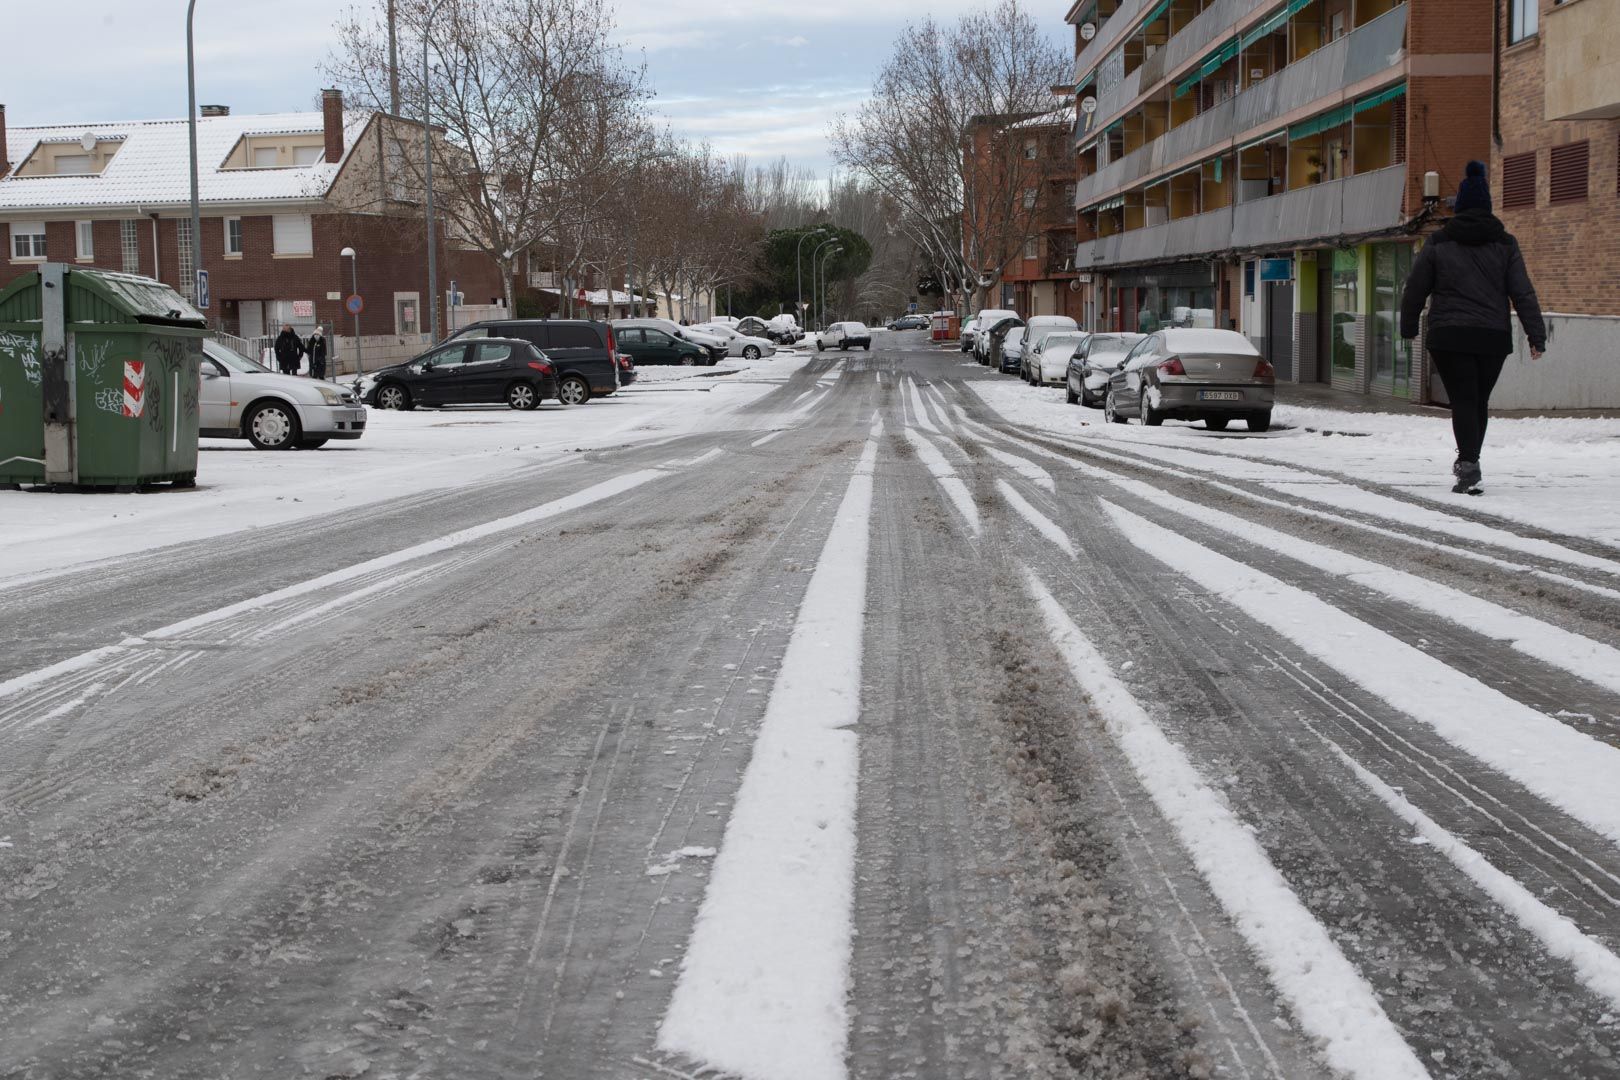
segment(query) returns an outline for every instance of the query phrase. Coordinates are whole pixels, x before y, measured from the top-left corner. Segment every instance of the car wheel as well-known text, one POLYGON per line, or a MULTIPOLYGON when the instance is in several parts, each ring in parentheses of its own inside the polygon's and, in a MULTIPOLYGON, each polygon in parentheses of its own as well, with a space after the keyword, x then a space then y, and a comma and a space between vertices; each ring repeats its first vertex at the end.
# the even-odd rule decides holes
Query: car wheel
POLYGON ((1111 389, 1106 392, 1104 403, 1104 414, 1107 422, 1118 424, 1124 424, 1128 422, 1127 418, 1118 412, 1115 392, 1111 389))
POLYGON ((300 443, 301 449, 312 450, 321 448, 329 441, 329 437, 318 437, 314 438, 306 438, 300 443))
POLYGON ((511 384, 506 390, 506 402, 511 409, 519 411, 531 411, 539 406, 539 395, 533 385, 527 382, 518 381, 511 384))
POLYGON ((760 358, 761 354, 759 347, 750 345, 743 350, 743 358, 750 360, 756 360, 760 358))
POLYGON ((1140 405, 1140 418, 1145 426, 1161 426, 1164 420, 1164 415, 1154 409, 1144 395, 1140 405))
POLYGON ((564 378, 559 385, 559 400, 565 405, 572 406, 588 403, 591 399, 591 389, 586 380, 577 375, 571 375, 564 378))
POLYGON ((255 408, 245 421, 245 428, 249 439, 258 450, 283 450, 295 448, 300 440, 300 427, 295 410, 290 406, 280 402, 269 402, 255 408))
POLYGON ((1225 431, 1228 427, 1230 417, 1205 417, 1204 421, 1207 429, 1214 431, 1225 431))
POLYGON ((1066 403, 1072 406, 1081 403, 1081 397, 1075 393, 1071 386, 1066 385, 1066 403))
POLYGON ((825 351, 825 344, 818 342, 817 345, 817 352, 825 351))
POLYGON ((870 352, 871 348, 870 342, 863 346, 864 351, 870 352))
POLYGON ((1250 415, 1247 419, 1247 428, 1253 432, 1268 432, 1271 422, 1271 412, 1250 415))
POLYGON ((690 354, 683 354, 680 359, 680 364, 683 366, 695 366, 696 362, 695 357, 690 354))
POLYGON ((386 383, 376 390, 376 399, 378 407, 387 410, 396 410, 403 411, 410 410, 413 406, 410 392, 403 386, 396 383, 386 383))

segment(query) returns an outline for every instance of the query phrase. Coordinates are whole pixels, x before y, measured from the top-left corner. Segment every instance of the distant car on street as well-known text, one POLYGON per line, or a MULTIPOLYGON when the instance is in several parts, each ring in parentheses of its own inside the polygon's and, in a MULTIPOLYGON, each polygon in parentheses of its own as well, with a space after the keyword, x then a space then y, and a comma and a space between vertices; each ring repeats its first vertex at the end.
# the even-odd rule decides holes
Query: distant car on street
POLYGON ((614 320, 612 324, 616 332, 631 328, 657 329, 670 336, 696 345, 705 350, 708 357, 705 363, 712 365, 725 358, 729 350, 729 341, 715 333, 692 326, 683 326, 671 320, 651 317, 614 320))
POLYGON ((527 341, 542 352, 546 361, 554 366, 557 380, 556 398, 566 405, 586 404, 595 397, 611 395, 634 378, 633 371, 626 371, 615 347, 612 327, 608 323, 594 320, 548 319, 507 319, 480 321, 458 330, 452 340, 472 339, 488 337, 513 338, 527 341))
POLYGON ((204 338, 198 401, 200 436, 212 438, 248 439, 257 450, 318 449, 331 439, 354 440, 363 437, 368 412, 350 389, 332 383, 278 373, 214 340, 204 338))
POLYGON ((1088 335, 1078 330, 1047 331, 1034 345, 1026 345, 1023 357, 1022 378, 1033 385, 1060 385, 1063 381, 1070 358, 1086 339, 1088 335))
POLYGON ((711 323, 697 325, 694 329, 713 334, 727 342, 728 349, 727 356, 749 359, 774 356, 777 346, 767 338, 745 334, 727 325, 711 323))
MULTIPOLYGON (((1074 348, 1066 366, 1065 379, 1068 403, 1100 408, 1104 400, 1110 379, 1142 336, 1136 333, 1108 333, 1088 335, 1074 348)), ((1053 335, 1047 343, 1055 341, 1060 335, 1053 335)))
POLYGON ((677 364, 687 366, 711 365, 715 362, 709 350, 692 341, 675 337, 657 326, 624 326, 617 330, 617 343, 620 350, 632 358, 636 364, 645 365, 677 364))
POLYGON ((1245 419, 1249 431, 1263 432, 1269 429, 1274 399, 1275 372, 1245 336, 1234 331, 1213 329, 1169 329, 1150 334, 1137 343, 1110 379, 1104 402, 1105 415, 1110 422, 1123 423, 1135 415, 1147 426, 1157 426, 1166 419, 1203 420, 1210 430, 1224 430, 1233 418, 1245 419))
POLYGON ((926 316, 915 314, 909 314, 900 317, 890 322, 887 328, 892 331, 916 330, 929 328, 929 321, 926 316))
POLYGON ((838 322, 832 324, 818 334, 816 343, 818 352, 833 347, 844 350, 858 347, 870 351, 871 345, 871 331, 861 322, 838 322))
POLYGON ((544 399, 559 396, 556 368, 531 342, 517 338, 456 338, 408 362, 377 371, 368 401, 384 409, 409 410, 417 407, 505 402, 512 410, 534 410, 544 399))

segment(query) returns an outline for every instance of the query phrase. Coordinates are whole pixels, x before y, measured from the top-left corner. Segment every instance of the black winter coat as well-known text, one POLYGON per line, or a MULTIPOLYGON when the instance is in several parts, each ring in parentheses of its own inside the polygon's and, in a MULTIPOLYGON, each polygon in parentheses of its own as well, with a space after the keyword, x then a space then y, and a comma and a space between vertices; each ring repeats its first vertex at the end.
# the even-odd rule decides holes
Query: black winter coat
POLYGON ((290 330, 285 330, 279 334, 274 343, 273 348, 275 357, 280 364, 289 366, 294 365, 305 355, 305 348, 303 343, 296 333, 290 330))
POLYGON ((305 344, 305 350, 310 359, 312 368, 324 366, 327 355, 327 344, 324 335, 312 335, 305 344))
POLYGON ((1404 289, 1401 312, 1401 337, 1408 339, 1418 336, 1425 302, 1429 304, 1427 346, 1434 350, 1506 355, 1513 350, 1509 304, 1518 314, 1532 347, 1545 349, 1546 335, 1542 314, 1517 241, 1490 212, 1471 210, 1452 217, 1439 232, 1430 238, 1414 261, 1404 289))

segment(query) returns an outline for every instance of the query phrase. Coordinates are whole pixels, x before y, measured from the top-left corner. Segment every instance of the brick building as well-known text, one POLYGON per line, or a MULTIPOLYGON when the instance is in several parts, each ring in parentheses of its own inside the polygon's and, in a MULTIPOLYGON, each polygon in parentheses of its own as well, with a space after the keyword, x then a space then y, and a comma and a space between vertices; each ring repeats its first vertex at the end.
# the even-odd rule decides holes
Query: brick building
POLYGON ((1612 0, 1507 0, 1498 11, 1496 86, 1490 177, 1498 215, 1519 241, 1544 310, 1558 314, 1549 319, 1552 341, 1548 359, 1539 365, 1509 363, 1499 398, 1516 404, 1547 407, 1620 406, 1620 4, 1612 0))
MULTIPOLYGON (((361 320, 369 367, 388 354, 418 352, 428 330, 425 227, 418 203, 407 198, 406 161, 421 154, 421 125, 380 113, 345 111, 340 92, 328 90, 320 112, 233 116, 224 107, 204 107, 197 124, 202 258, 210 278, 210 320, 217 329, 249 339, 272 335, 287 321, 305 333, 318 322, 343 335, 352 324, 342 304, 350 289, 350 263, 339 254, 346 246, 356 249, 359 290, 367 304, 361 320)), ((184 119, 8 127, 0 106, 0 285, 50 259, 156 277, 192 297, 188 131, 184 119)), ((455 279, 468 304, 492 303, 504 295, 499 270, 489 258, 447 240, 441 222, 439 264, 441 291, 455 279)))
POLYGON ((1426 399, 1432 391, 1422 351, 1406 348, 1397 334, 1398 303, 1423 215, 1422 176, 1433 169, 1447 194, 1455 191, 1467 160, 1489 155, 1492 59, 1491 4, 1485 0, 1078 0, 1066 16, 1076 31, 1077 268, 1093 326, 1136 331, 1142 325, 1202 325, 1239 329, 1255 341, 1286 381, 1325 382, 1350 391, 1426 399))

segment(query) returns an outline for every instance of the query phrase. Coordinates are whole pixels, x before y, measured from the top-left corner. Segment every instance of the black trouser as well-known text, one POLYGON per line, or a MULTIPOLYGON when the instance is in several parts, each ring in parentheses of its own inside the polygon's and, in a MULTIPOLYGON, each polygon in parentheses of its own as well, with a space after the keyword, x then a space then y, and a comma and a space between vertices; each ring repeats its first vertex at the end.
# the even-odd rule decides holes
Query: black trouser
POLYGON ((311 366, 310 377, 316 380, 324 380, 326 377, 326 365, 324 359, 318 359, 311 358, 311 366))
POLYGON ((1447 392, 1452 410, 1452 421, 1459 460, 1478 462, 1488 422, 1489 398, 1504 366, 1506 356, 1430 350, 1431 354, 1447 392))

